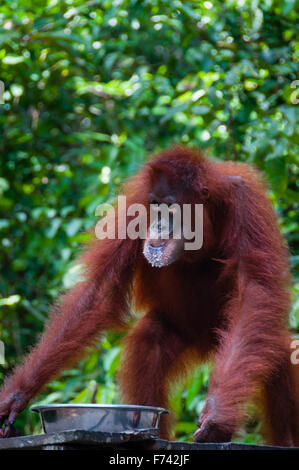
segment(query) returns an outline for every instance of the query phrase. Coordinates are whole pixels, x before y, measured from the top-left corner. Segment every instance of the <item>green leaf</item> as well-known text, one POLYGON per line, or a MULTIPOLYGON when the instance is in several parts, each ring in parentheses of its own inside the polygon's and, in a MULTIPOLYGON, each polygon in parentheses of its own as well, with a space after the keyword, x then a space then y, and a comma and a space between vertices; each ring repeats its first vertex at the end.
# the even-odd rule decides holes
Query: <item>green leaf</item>
POLYGON ((283 194, 287 188, 288 180, 288 171, 287 160, 282 157, 277 157, 279 158, 270 159, 265 162, 265 168, 268 179, 272 188, 279 194, 283 194))

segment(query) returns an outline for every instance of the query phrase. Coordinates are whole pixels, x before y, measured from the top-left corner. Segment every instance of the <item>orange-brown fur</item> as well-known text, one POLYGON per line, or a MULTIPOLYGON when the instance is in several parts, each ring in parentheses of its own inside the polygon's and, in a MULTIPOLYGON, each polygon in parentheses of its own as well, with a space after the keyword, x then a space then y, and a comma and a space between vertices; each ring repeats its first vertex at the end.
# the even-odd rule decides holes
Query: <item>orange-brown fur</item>
MULTIPOLYGON (((263 395, 268 442, 281 445, 299 445, 298 426, 298 366, 290 366, 291 337, 287 329, 289 302, 288 252, 278 228, 276 216, 266 196, 264 184, 260 176, 248 165, 229 162, 215 162, 194 151, 179 147, 162 152, 150 162, 130 181, 125 189, 129 204, 135 202, 146 204, 155 171, 164 172, 180 196, 180 202, 202 202, 203 188, 208 188, 210 196, 204 207, 204 244, 202 249, 186 258, 159 269, 151 267, 143 256, 141 240, 95 240, 82 257, 86 267, 86 279, 63 297, 52 316, 40 342, 6 382, 0 394, 0 417, 7 421, 1 435, 9 435, 14 418, 40 390, 50 380, 60 371, 81 357, 84 346, 89 345, 102 330, 123 328, 130 315, 129 303, 145 313, 126 338, 122 367, 119 378, 124 402, 167 407, 169 389, 173 380, 186 371, 191 363, 213 359, 215 363, 206 404, 199 422, 201 427, 196 437, 199 441, 231 439, 245 415, 246 402, 260 390, 263 395)), ((168 419, 163 419, 161 433, 164 438, 169 436, 168 419)))

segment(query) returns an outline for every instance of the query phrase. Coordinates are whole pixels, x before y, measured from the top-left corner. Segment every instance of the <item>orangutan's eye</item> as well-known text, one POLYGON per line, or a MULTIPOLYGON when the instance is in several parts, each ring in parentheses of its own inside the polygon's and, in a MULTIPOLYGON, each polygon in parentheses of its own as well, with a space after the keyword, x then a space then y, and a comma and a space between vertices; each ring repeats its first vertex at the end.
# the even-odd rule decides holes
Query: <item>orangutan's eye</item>
POLYGON ((207 187, 204 187, 202 190, 202 195, 206 200, 209 196, 209 191, 207 187))
POLYGON ((151 205, 159 205, 159 202, 156 200, 152 200, 148 203, 151 205))

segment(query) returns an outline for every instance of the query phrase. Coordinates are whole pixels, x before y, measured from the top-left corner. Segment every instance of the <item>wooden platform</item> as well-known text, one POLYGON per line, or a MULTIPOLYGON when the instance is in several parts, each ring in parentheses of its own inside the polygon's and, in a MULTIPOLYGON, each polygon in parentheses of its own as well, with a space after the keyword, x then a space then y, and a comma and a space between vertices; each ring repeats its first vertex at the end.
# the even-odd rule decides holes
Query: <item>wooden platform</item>
POLYGON ((134 433, 130 432, 126 433, 111 433, 93 432, 78 430, 73 430, 52 434, 47 434, 16 437, 0 439, 0 450, 84 450, 115 451, 144 451, 149 450, 156 451, 160 450, 167 451, 183 451, 187 452, 201 450, 249 450, 253 451, 262 450, 299 450, 299 448, 273 447, 269 446, 230 443, 189 443, 173 441, 169 441, 158 439, 154 430, 150 431, 134 433))

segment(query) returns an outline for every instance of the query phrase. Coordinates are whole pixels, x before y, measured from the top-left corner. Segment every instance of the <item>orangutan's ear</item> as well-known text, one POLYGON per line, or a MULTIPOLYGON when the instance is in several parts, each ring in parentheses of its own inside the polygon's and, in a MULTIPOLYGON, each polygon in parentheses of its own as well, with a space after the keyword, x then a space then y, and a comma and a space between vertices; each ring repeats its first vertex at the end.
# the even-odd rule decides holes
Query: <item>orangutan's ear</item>
POLYGON ((226 181, 228 184, 229 197, 231 208, 236 216, 241 218, 241 214, 242 214, 246 205, 246 200, 247 194, 250 189, 247 183, 241 176, 235 175, 230 175, 226 177, 226 181))
POLYGON ((244 183, 244 179, 240 176, 236 175, 230 175, 228 176, 227 177, 227 181, 238 184, 240 184, 244 183))
POLYGON ((227 196, 224 203, 226 207, 225 210, 226 219, 225 228, 225 242, 224 244, 230 252, 230 256, 236 249, 242 241, 244 234, 244 230, 246 230, 247 219, 247 211, 246 211, 248 203, 251 197, 251 191, 247 181, 238 175, 229 175, 225 177, 225 181, 227 189, 227 196))

